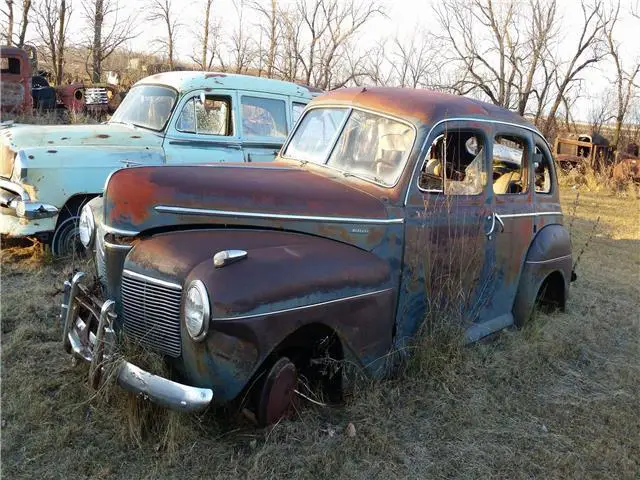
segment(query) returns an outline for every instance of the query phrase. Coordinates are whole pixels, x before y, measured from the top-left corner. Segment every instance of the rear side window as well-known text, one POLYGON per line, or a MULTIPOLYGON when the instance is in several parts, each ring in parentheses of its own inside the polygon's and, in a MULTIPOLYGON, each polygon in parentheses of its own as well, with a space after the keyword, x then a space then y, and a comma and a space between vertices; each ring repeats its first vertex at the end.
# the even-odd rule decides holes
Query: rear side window
POLYGON ((204 104, 199 96, 191 98, 184 106, 177 123, 177 130, 188 133, 209 135, 228 136, 233 135, 233 129, 231 123, 231 100, 229 97, 215 96, 205 96, 204 104))
POLYGON ((242 134, 246 137, 270 137, 285 138, 287 134, 286 111, 286 105, 284 100, 265 98, 250 96, 242 96, 242 134))
POLYGON ((292 124, 295 124, 300 117, 303 111, 306 106, 306 104, 301 103, 297 102, 293 102, 292 105, 292 124))
POLYGON ((534 156, 534 162, 535 192, 545 194, 551 193, 553 182, 553 164, 546 150, 540 145, 536 144, 534 156))
POLYGON ((526 140, 518 136, 504 135, 497 135, 494 139, 492 158, 492 168, 493 190, 496 195, 515 194, 526 193, 528 190, 526 170, 526 160, 527 144, 526 140))
POLYGON ((429 156, 421 173, 419 185, 420 189, 427 192, 444 192, 450 195, 477 195, 481 193, 486 182, 486 173, 484 165, 485 152, 483 136, 471 131, 458 130, 454 132, 448 132, 436 138, 429 151, 429 156))

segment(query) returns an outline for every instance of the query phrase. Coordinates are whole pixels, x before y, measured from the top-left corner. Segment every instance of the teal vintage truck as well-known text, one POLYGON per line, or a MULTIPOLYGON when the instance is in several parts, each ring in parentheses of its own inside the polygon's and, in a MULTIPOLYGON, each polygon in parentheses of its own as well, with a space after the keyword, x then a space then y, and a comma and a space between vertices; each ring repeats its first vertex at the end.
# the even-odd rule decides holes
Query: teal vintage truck
POLYGON ((31 125, 3 124, 0 133, 0 233, 10 237, 34 236, 51 243, 52 252, 58 255, 70 253, 75 248, 78 238, 78 220, 81 207, 90 199, 101 194, 106 180, 111 173, 123 167, 154 165, 200 164, 232 161, 261 162, 273 160, 306 104, 319 92, 312 88, 282 81, 249 76, 210 72, 168 72, 147 77, 134 85, 110 120, 100 125, 31 125))

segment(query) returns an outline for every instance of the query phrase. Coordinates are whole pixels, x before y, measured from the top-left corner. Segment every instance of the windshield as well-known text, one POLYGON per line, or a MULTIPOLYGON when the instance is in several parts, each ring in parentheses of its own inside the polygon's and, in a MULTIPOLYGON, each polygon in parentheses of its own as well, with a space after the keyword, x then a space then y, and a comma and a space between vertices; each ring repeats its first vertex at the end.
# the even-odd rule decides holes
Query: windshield
POLYGON ((411 126, 376 114, 362 111, 333 108, 311 109, 306 113, 289 144, 284 155, 290 158, 331 166, 347 174, 351 174, 387 186, 393 186, 399 179, 414 141, 414 131, 411 126))
POLYGON ((130 124, 159 131, 163 129, 169 118, 177 97, 177 92, 169 87, 165 87, 152 85, 141 85, 131 89, 122 102, 109 122, 114 123, 123 123, 130 124))

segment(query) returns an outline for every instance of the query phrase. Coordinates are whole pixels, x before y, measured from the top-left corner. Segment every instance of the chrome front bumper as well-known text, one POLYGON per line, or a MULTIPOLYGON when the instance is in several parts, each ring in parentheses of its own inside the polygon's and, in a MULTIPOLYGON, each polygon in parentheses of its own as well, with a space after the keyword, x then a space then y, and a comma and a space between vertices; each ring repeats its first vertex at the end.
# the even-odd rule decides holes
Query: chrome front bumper
MULTIPOLYGON (((93 382, 95 369, 102 369, 103 362, 112 358, 116 342, 116 337, 113 326, 116 316, 114 311, 115 303, 111 300, 102 302, 89 293, 82 283, 86 275, 78 271, 71 281, 65 281, 61 318, 64 322, 63 343, 67 352, 82 360, 91 363, 90 378, 93 382)), ((117 383, 124 389, 139 395, 159 405, 175 410, 185 412, 200 411, 206 408, 213 400, 213 393, 211 389, 188 386, 150 373, 126 361, 122 361, 117 370, 117 383)))
POLYGON ((36 200, 32 200, 27 192, 20 184, 4 179, 0 179, 0 206, 6 209, 13 216, 29 220, 33 220, 53 217, 57 215, 59 211, 57 207, 36 200))

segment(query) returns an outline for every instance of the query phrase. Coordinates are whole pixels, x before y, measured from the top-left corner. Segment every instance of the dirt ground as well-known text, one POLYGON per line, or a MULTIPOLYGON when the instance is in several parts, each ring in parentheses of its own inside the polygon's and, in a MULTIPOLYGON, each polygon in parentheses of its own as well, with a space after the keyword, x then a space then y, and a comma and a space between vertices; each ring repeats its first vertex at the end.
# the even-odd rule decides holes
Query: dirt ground
POLYGON ((583 249, 567 312, 540 316, 526 330, 505 330, 491 342, 471 346, 445 356, 435 369, 415 369, 401 378, 363 387, 339 409, 306 405, 295 418, 262 431, 239 419, 226 420, 216 415, 188 416, 141 408, 115 388, 97 399, 86 386, 86 366, 73 366, 61 347, 58 315, 63 277, 71 271, 69 262, 54 261, 37 247, 5 247, 2 251, 1 299, 2 357, 1 464, 3 478, 304 478, 324 479, 347 478, 612 478, 640 479, 640 202, 634 198, 619 198, 603 193, 583 193, 573 216, 575 192, 564 193, 565 222, 571 226, 575 258, 583 249))

